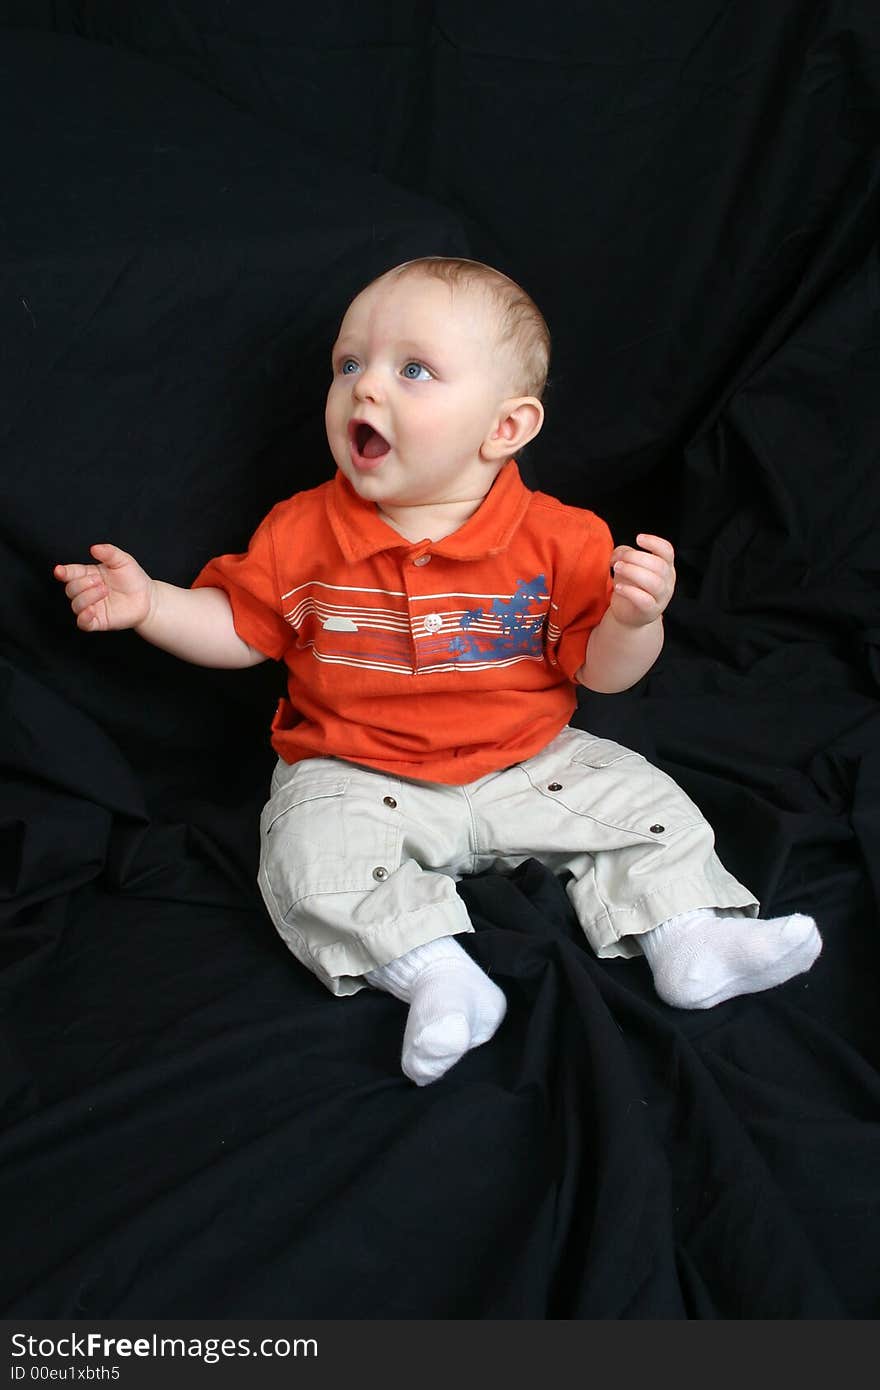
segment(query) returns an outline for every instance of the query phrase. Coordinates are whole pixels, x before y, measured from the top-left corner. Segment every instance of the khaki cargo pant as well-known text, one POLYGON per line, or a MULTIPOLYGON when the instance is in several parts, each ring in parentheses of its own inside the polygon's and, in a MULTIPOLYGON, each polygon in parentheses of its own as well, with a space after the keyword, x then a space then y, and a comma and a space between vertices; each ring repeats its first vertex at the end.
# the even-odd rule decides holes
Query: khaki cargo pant
POLYGON ((309 759, 290 765, 279 760, 262 816, 259 883, 270 917, 292 953, 336 995, 352 994, 363 987, 362 974, 434 938, 474 930, 454 885, 461 876, 489 869, 509 869, 534 856, 554 872, 570 871, 567 891, 590 946, 600 957, 637 955, 639 935, 676 913, 709 906, 757 915, 759 903, 721 864, 714 851, 714 833, 699 810, 674 781, 634 751, 568 727, 537 756, 463 786, 422 783, 333 759, 309 759))

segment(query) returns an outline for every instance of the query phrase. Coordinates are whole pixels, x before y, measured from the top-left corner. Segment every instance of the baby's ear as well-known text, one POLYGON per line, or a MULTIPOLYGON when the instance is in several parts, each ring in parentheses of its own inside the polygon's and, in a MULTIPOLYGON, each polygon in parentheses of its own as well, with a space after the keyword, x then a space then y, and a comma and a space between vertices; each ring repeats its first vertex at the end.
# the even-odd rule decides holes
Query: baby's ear
POLYGON ((543 406, 536 397, 517 397, 503 402, 495 427, 483 444, 480 455, 488 461, 514 454, 521 449, 540 432, 544 418, 543 406))

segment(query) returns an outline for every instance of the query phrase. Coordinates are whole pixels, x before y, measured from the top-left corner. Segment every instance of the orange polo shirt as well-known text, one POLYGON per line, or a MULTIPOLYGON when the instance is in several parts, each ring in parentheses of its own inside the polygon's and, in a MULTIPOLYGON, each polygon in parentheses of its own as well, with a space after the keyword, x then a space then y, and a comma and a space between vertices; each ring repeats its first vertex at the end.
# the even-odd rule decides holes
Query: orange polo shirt
POLYGON ((482 505, 462 527, 440 541, 409 542, 385 522, 373 503, 361 499, 339 471, 331 481, 278 503, 258 526, 246 553, 216 557, 205 566, 192 585, 221 587, 230 599, 236 631, 244 641, 288 667, 287 698, 280 700, 272 726, 271 745, 286 762, 327 755, 425 781, 462 784, 537 754, 568 722, 577 704, 573 677, 583 661, 589 632, 605 613, 611 594, 609 567, 613 543, 607 525, 596 515, 525 488, 513 458, 504 465, 482 505))

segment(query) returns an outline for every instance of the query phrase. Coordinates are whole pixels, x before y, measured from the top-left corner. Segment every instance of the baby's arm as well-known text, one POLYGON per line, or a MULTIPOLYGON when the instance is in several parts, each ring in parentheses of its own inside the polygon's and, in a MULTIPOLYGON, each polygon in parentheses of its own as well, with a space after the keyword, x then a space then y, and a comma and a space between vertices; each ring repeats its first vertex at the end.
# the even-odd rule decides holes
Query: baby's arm
POLYGON ((265 655, 242 640, 234 629, 231 606, 224 592, 217 588, 186 589, 151 579, 133 557, 111 544, 95 544, 89 549, 97 564, 58 564, 52 573, 64 586, 81 631, 94 632, 133 628, 143 639, 193 664, 219 668, 247 668, 267 659, 265 655))
POLYGON ((617 546, 611 556, 614 579, 614 588, 610 604, 601 621, 590 634, 585 659, 575 676, 579 683, 598 693, 615 693, 630 688, 652 667, 662 650, 664 635, 662 614, 671 599, 675 584, 674 549, 667 540, 651 535, 641 534, 636 538, 641 550, 628 546, 617 546))

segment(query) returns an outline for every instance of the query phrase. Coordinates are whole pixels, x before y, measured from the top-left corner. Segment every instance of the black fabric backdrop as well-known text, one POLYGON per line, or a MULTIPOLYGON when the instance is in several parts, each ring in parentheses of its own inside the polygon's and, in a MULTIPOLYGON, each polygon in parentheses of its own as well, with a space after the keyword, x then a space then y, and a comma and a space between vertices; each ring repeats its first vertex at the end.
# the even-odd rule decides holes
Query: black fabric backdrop
POLYGON ((2 469, 0 956, 2 1083, 0 1308, 7 1318, 873 1318, 880 1309, 880 934, 880 612, 877 551, 880 373, 878 254, 880 13, 866 0, 587 5, 398 4, 0 2, 2 469), (532 483, 607 516, 618 540, 656 529, 677 543, 680 576, 662 661, 633 693, 584 698, 576 722, 641 749, 677 777, 715 823, 721 855, 773 912, 813 911, 826 941, 814 970, 775 991, 689 1014, 657 1001, 644 961, 598 963, 584 945, 561 884, 536 862, 460 885, 477 930, 467 947, 506 989, 510 1010, 500 1033, 432 1087, 414 1088, 398 1070, 404 1006, 373 991, 339 1002, 290 957, 265 918, 255 883, 258 818, 273 760, 266 733, 282 678, 275 665, 235 674, 190 668, 128 635, 78 634, 50 568, 112 538, 161 578, 186 585, 212 553, 240 549, 271 501, 329 476, 322 417, 331 335, 353 291, 388 264, 432 251, 488 259, 523 282, 544 308, 555 340, 546 429, 522 461, 532 483))

